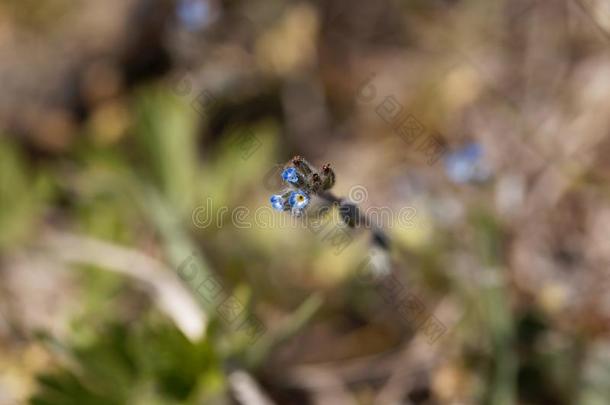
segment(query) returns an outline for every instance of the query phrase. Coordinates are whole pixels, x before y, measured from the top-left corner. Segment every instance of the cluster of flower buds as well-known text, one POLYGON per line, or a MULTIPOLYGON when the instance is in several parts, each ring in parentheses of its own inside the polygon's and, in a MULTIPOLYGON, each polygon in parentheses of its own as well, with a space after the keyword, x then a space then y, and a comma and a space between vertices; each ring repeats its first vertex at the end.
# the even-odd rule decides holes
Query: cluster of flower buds
POLYGON ((300 216, 308 206, 313 195, 319 194, 332 188, 335 183, 335 175, 329 164, 324 165, 319 172, 314 170, 310 164, 302 157, 296 156, 285 167, 281 175, 282 179, 289 187, 280 194, 271 195, 270 201, 273 208, 279 211, 289 211, 296 216, 300 216))

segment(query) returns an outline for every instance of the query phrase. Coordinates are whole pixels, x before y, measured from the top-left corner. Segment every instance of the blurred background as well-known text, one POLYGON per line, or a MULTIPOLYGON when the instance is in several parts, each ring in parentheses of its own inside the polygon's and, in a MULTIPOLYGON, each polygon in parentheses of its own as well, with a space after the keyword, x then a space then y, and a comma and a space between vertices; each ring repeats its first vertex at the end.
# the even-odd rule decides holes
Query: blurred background
POLYGON ((330 0, 326 1, 228 0, 1 0, 0 17, 0 404, 17 404, 569 404, 610 404, 610 32, 609 0, 330 0), (270 209, 269 196, 281 190, 278 167, 298 153, 317 167, 331 162, 338 178, 333 192, 390 219, 381 221, 390 243, 386 250, 373 247, 370 229, 346 229, 331 221, 315 228, 278 222, 290 216, 270 209))

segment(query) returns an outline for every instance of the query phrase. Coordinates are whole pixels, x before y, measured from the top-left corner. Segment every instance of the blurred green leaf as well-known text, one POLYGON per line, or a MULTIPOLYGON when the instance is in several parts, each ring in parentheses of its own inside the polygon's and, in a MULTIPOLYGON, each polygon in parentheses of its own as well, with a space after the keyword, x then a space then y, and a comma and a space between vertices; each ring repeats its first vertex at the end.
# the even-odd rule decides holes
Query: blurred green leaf
POLYGON ((26 240, 42 213, 44 202, 49 198, 50 182, 47 174, 35 172, 27 163, 23 155, 16 144, 12 143, 6 136, 0 136, 0 229, 0 249, 5 249, 17 245, 26 240))

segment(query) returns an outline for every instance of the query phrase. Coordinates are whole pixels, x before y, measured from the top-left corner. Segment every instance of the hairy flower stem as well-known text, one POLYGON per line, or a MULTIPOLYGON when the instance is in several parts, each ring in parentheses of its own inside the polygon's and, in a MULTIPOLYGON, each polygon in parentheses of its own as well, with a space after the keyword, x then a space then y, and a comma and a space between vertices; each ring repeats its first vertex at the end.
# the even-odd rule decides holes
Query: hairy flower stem
POLYGON ((367 216, 362 214, 357 205, 343 198, 339 198, 329 191, 323 191, 318 194, 320 198, 333 205, 337 206, 339 210, 341 218, 350 228, 363 228, 371 230, 374 245, 388 251, 390 247, 390 240, 386 233, 379 227, 374 224, 367 216))

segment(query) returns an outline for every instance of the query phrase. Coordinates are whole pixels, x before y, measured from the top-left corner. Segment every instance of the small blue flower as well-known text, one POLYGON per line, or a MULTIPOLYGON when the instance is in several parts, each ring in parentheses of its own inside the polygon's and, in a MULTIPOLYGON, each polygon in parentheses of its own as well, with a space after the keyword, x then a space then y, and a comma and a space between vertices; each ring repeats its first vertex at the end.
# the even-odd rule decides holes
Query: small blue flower
POLYGON ((491 176, 490 170, 483 160, 484 155, 484 151, 481 145, 477 143, 469 143, 461 148, 449 154, 445 159, 445 168, 449 178, 456 183, 482 182, 491 176))
POLYGON ((282 177, 285 181, 296 184, 299 180, 299 178, 297 174, 297 170, 293 167, 290 167, 285 169, 282 173, 282 177))
POLYGON ((271 204, 273 208, 279 211, 284 211, 284 202, 285 204, 284 198, 280 195, 272 195, 270 199, 271 204))
POLYGON ((179 20, 185 27, 188 31, 196 31, 205 28, 214 22, 218 16, 216 11, 210 3, 209 0, 182 0, 178 3, 176 12, 179 20))
POLYGON ((300 214, 302 210, 306 208, 309 203, 309 198, 307 194, 300 190, 296 190, 298 191, 293 191, 290 195, 289 199, 289 203, 292 208, 293 213, 300 214))

